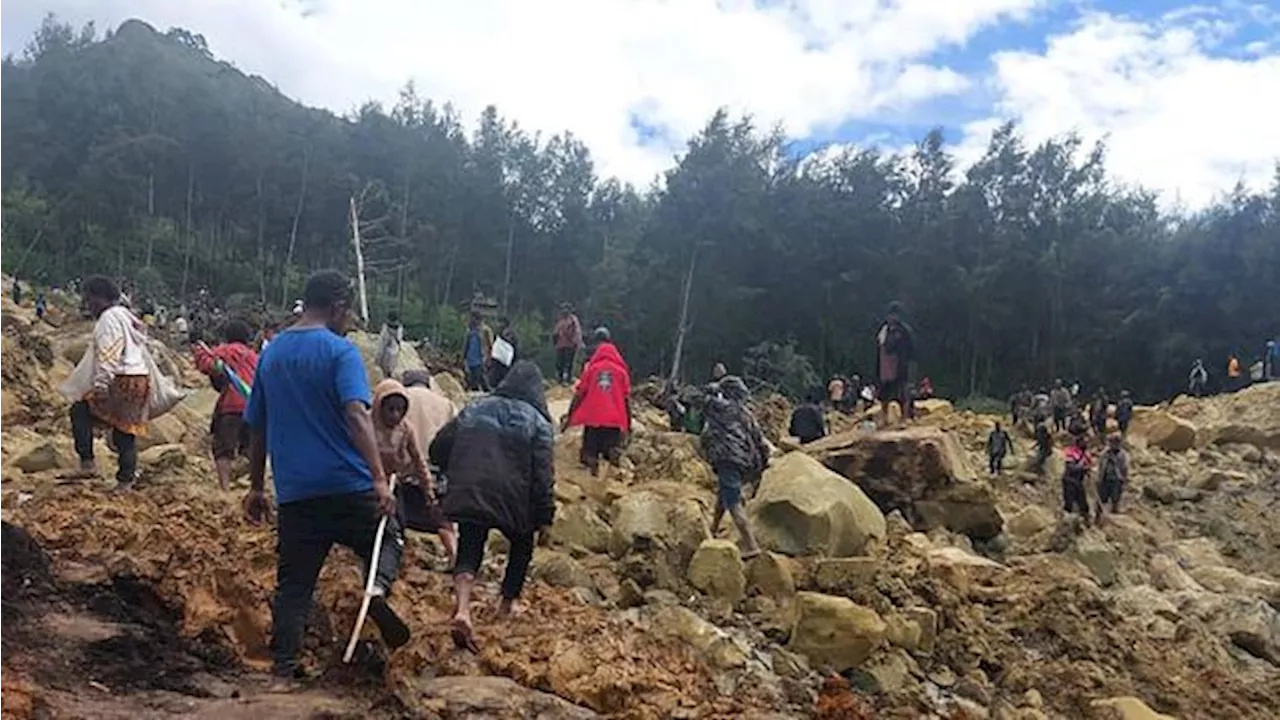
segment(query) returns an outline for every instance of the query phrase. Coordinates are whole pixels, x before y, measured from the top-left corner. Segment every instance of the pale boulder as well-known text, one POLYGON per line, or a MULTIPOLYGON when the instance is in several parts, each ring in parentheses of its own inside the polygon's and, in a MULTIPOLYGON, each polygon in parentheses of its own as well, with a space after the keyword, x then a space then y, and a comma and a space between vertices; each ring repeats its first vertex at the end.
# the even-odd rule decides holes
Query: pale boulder
POLYGON ((873 609, 857 604, 846 598, 808 592, 799 592, 794 602, 794 621, 788 648, 804 655, 814 664, 828 667, 837 672, 859 667, 884 643, 888 630, 887 624, 873 609))
POLYGON ((747 585, 764 596, 782 600, 793 596, 796 591, 796 582, 790 566, 790 559, 765 551, 747 563, 747 585))
POLYGON ((1091 701, 1090 706, 1095 720, 1177 720, 1171 716, 1155 712, 1140 699, 1133 697, 1117 697, 1113 698, 1091 701))
POLYGON ((1128 433, 1144 439, 1149 447, 1157 448, 1170 452, 1183 452, 1196 446, 1197 427, 1190 421, 1156 408, 1137 407, 1128 433))
POLYGON ((137 438, 137 447, 141 452, 155 446, 181 444, 187 434, 187 427, 176 413, 170 413, 148 421, 146 434, 137 438))
POLYGON ((865 553, 870 544, 886 537, 886 526, 883 514, 856 485, 826 468, 816 460, 804 453, 790 453, 775 461, 765 473, 756 497, 750 503, 749 509, 758 542, 768 549, 793 556, 814 554, 841 557, 865 553))
POLYGON ((56 446, 51 441, 43 441, 23 451, 12 461, 12 465, 27 473, 36 473, 56 469, 65 465, 66 460, 56 446))
POLYGON ((750 656, 750 649, 724 631, 685 608, 677 605, 667 605, 659 608, 654 615, 650 625, 654 633, 660 637, 674 637, 692 647, 704 656, 714 667, 725 669, 743 667, 750 656))
POLYGON ((581 547, 592 552, 605 552, 608 548, 611 530, 598 514, 585 503, 580 502, 565 505, 557 511, 550 533, 551 541, 570 547, 581 547))
POLYGON ((732 604, 741 600, 745 593, 746 582, 743 563, 739 549, 733 541, 718 539, 704 540, 693 556, 688 569, 688 578, 692 586, 714 598, 732 604))

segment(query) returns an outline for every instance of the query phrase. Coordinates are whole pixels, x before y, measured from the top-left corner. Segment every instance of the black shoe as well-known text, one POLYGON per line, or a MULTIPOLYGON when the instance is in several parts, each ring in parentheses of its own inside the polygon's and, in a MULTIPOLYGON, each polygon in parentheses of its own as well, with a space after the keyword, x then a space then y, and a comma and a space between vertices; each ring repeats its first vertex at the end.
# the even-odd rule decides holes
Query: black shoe
POLYGON ((370 602, 369 615, 378 627, 381 635, 389 650, 394 650, 406 644, 410 640, 411 632, 409 628, 390 606, 382 596, 376 596, 370 602))

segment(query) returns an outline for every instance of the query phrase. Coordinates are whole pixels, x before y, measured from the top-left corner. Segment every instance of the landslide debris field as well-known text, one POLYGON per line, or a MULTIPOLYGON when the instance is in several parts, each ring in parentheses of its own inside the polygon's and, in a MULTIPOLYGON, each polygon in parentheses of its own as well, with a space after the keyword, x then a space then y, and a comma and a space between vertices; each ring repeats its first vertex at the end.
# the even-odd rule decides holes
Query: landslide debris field
MULTIPOLYGON (((393 603, 411 625, 415 639, 388 658, 373 650, 349 668, 338 658, 358 606, 360 586, 355 559, 344 551, 326 565, 308 632, 306 661, 321 676, 305 690, 274 695, 265 672, 275 560, 273 530, 246 526, 238 512, 245 479, 230 494, 218 491, 204 438, 214 394, 204 388, 154 424, 141 452, 143 478, 134 491, 113 494, 107 481, 63 484, 55 476, 75 464, 64 402, 55 391, 86 343, 86 324, 40 325, 5 298, 3 346, 3 718, 12 718, 862 718, 1274 718, 1280 705, 1280 535, 1280 384, 1256 386, 1235 395, 1140 409, 1129 439, 1134 474, 1120 514, 1093 528, 1059 518, 1059 460, 1043 480, 1022 470, 1033 443, 1019 436, 1006 473, 993 479, 978 471, 990 420, 928 400, 916 425, 897 432, 861 433, 840 417, 836 435, 800 452, 781 447, 748 510, 769 553, 743 563, 727 530, 712 539, 713 479, 696 454, 696 438, 667 432, 662 414, 646 408, 620 469, 597 481, 576 467, 577 434, 558 439, 557 519, 551 545, 537 550, 526 615, 505 624, 493 617, 501 558, 491 558, 480 600, 477 655, 453 650, 445 627, 451 603, 442 550, 433 537, 411 534, 393 603)), ((168 353, 162 362, 192 388, 207 387, 186 360, 168 353)), ((112 470, 115 458, 102 444, 100 458, 112 470)))

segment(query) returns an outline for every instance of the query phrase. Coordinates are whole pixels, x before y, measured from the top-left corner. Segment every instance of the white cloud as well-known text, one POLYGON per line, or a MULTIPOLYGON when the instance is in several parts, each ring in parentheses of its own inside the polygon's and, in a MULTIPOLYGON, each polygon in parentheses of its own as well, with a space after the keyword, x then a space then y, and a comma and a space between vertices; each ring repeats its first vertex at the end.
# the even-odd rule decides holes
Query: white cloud
POLYGON ((1006 52, 995 55, 996 116, 967 125, 962 157, 975 159, 994 125, 1002 119, 1017 119, 1032 142, 1074 130, 1088 141, 1106 138, 1111 171, 1124 180, 1160 190, 1165 204, 1202 208, 1240 181, 1255 189, 1266 187, 1272 179, 1280 147, 1280 54, 1256 45, 1254 58, 1215 56, 1213 51, 1224 26, 1198 12, 1148 24, 1106 15, 1091 15, 1072 31, 1051 38, 1044 53, 1006 52))
POLYGON ((306 103, 345 111, 370 98, 392 101, 405 81, 413 78, 422 96, 454 103, 468 120, 490 102, 527 128, 549 132, 571 130, 591 147, 603 171, 644 184, 668 165, 687 137, 699 130, 718 106, 754 113, 764 127, 778 123, 798 138, 883 111, 899 110, 928 99, 965 90, 969 81, 952 71, 927 64, 929 53, 961 44, 984 26, 1022 16, 1049 0, 798 0, 760 5, 747 0, 265 0, 8 0, 3 5, 4 50, 17 51, 47 10, 75 23, 94 20, 104 29, 136 16, 163 30, 176 25, 205 35, 214 53, 264 77, 306 103), (630 126, 632 115, 663 130, 656 141, 641 143, 630 126))

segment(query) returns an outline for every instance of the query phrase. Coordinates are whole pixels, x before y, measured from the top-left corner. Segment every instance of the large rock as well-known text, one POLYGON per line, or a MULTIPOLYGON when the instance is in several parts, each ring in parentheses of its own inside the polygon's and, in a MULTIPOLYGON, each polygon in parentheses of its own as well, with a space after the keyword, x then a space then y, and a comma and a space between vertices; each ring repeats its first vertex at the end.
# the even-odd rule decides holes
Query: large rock
POLYGON ((1140 699, 1126 696, 1092 701, 1090 704, 1092 716, 1096 720, 1177 720, 1171 716, 1155 712, 1140 699))
POLYGON ((863 557, 837 558, 819 560, 814 575, 814 581, 818 588, 828 592, 844 594, 850 594, 859 588, 872 584, 881 563, 878 559, 863 557))
POLYGON ((783 599, 793 596, 796 591, 796 582, 789 564, 791 560, 782 556, 766 551, 749 561, 747 568, 747 579, 749 587, 767 597, 783 599))
MULTIPOLYGON (((385 378, 382 372, 377 365, 377 353, 380 343, 380 332, 364 332, 359 331, 347 333, 347 338, 359 348, 368 376, 373 384, 385 378)), ((406 370, 420 370, 426 368, 416 350, 409 342, 400 343, 399 352, 393 364, 392 373, 398 380, 406 370)))
POLYGON ((27 473, 36 473, 56 469, 63 466, 66 462, 61 453, 51 441, 43 441, 17 455, 11 464, 27 473))
POLYGON ((712 597, 730 604, 736 604, 745 595, 745 568, 737 545, 733 541, 718 539, 708 539, 702 543, 692 557, 688 570, 688 579, 694 587, 712 597))
POLYGON ((658 637, 674 637, 696 649, 715 667, 725 669, 745 666, 750 655, 750 649, 724 631, 685 608, 677 605, 661 606, 655 613, 651 622, 651 629, 658 637))
POLYGON ((570 588, 578 587, 591 588, 595 586, 589 573, 575 560, 566 553, 538 548, 533 559, 532 568, 535 577, 552 586, 570 588))
POLYGON ((1099 584, 1105 586, 1112 585, 1117 579, 1117 552, 1105 539, 1091 535, 1078 538, 1070 554, 1089 569, 1099 584))
POLYGON ((148 449, 155 446, 181 444, 187 434, 187 427, 177 415, 172 412, 149 421, 146 435, 137 438, 137 446, 140 451, 148 449))
POLYGON ((1056 519, 1050 511, 1039 505, 1029 505, 1007 519, 1005 527, 1007 533, 1014 537, 1024 539, 1032 537, 1049 528, 1054 526, 1056 519))
POLYGON ((797 593, 794 605, 794 622, 788 648, 804 655, 814 664, 827 666, 837 672, 859 667, 884 643, 888 629, 887 625, 873 609, 859 605, 846 598, 808 592, 797 593))
POLYGON ((931 398, 923 400, 917 400, 914 404, 914 409, 916 416, 922 418, 926 417, 947 415, 954 412, 954 407, 951 401, 941 398, 931 398))
MULTIPOLYGON (((611 530, 609 525, 602 520, 597 513, 584 503, 579 502, 565 505, 557 511, 550 533, 551 541, 571 547, 580 547, 592 552, 607 552, 611 530)), ((556 483, 558 488, 563 483, 556 483)))
POLYGON ((1181 452, 1193 448, 1196 443, 1197 427, 1190 421, 1176 416, 1158 408, 1138 407, 1135 411, 1132 423, 1129 430, 1130 434, 1145 439, 1148 446, 1157 448, 1170 452, 1181 452))
POLYGON ((434 678, 414 678, 406 682, 396 695, 413 711, 413 716, 451 718, 457 720, 499 720, 507 718, 531 718, 565 720, 591 720, 601 717, 596 713, 551 694, 527 688, 507 678, 494 676, 447 676, 434 678))
POLYGON ((855 482, 884 513, 899 510, 916 529, 927 530, 940 527, 978 539, 989 539, 1001 533, 1004 521, 996 507, 994 492, 988 484, 977 479, 956 437, 933 427, 914 427, 907 430, 871 433, 851 432, 832 436, 809 446, 808 451, 821 459, 826 466, 855 482))
POLYGON ((792 452, 775 461, 765 473, 758 492, 749 507, 757 539, 766 548, 789 555, 805 555, 816 554, 839 557, 864 553, 871 541, 885 538, 886 528, 883 514, 856 485, 829 470, 805 453, 792 452))
POLYGON ((432 379, 435 389, 447 397, 458 406, 462 406, 466 404, 467 400, 467 394, 465 389, 459 380, 453 374, 446 372, 441 372, 434 375, 432 379))
POLYGON ((1181 614, 1195 617, 1210 627, 1216 633, 1255 656, 1280 666, 1280 614, 1266 602, 1255 598, 1193 590, 1173 592, 1168 597, 1177 607, 1181 614))

